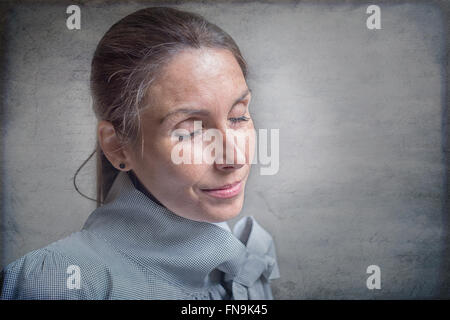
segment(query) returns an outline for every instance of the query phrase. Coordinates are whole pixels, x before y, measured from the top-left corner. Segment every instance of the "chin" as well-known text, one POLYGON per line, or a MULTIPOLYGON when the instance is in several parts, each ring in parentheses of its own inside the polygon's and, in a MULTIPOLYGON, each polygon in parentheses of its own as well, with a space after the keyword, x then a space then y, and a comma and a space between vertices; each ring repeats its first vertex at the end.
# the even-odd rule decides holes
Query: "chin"
POLYGON ((203 206, 203 215, 204 221, 216 223, 219 222, 227 221, 237 216, 241 212, 243 205, 244 195, 243 193, 231 201, 227 200, 213 204, 208 203, 203 206))

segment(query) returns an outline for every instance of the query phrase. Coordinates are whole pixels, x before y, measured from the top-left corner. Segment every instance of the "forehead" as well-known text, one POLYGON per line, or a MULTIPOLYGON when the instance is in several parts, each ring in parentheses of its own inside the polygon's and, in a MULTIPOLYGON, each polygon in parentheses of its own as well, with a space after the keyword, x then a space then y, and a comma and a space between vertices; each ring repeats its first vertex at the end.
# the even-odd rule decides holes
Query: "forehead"
POLYGON ((180 105, 192 105, 202 104, 202 107, 226 105, 233 101, 247 87, 241 68, 233 55, 230 51, 222 49, 194 49, 182 51, 175 56, 163 69, 160 76, 149 90, 149 96, 152 102, 152 112, 155 116, 159 116, 175 108, 180 105))

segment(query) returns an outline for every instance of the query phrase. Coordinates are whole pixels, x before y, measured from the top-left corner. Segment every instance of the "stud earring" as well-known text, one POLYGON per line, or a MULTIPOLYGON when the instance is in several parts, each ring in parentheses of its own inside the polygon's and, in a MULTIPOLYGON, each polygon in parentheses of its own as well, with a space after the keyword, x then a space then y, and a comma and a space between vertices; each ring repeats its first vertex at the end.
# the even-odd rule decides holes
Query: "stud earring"
POLYGON ((125 167, 125 164, 124 163, 120 163, 119 167, 122 169, 126 168, 125 167))

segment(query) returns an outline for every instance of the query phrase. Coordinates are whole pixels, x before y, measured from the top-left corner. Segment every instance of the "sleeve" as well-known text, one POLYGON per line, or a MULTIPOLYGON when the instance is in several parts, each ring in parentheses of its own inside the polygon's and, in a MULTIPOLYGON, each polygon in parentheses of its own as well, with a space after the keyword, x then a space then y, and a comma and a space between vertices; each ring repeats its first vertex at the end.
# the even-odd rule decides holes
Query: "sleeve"
POLYGON ((84 275, 88 275, 87 280, 95 278, 97 283, 101 283, 105 284, 105 272, 99 273, 99 269, 80 266, 74 261, 61 253, 52 251, 44 248, 29 253, 5 267, 1 272, 0 281, 0 300, 75 300, 102 299, 106 298, 98 292, 105 292, 104 288, 99 288, 87 282, 83 277, 82 272, 87 271, 84 275))

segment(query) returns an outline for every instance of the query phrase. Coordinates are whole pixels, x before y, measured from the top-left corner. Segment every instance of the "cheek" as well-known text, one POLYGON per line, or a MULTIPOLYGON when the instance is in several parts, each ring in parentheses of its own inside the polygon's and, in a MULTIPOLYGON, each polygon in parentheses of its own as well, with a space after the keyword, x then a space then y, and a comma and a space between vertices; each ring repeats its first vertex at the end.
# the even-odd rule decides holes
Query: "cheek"
POLYGON ((151 166, 154 173, 155 181, 163 181, 162 183, 167 187, 172 189, 188 189, 199 181, 201 181, 208 172, 209 166, 206 164, 190 164, 182 163, 176 164, 172 159, 172 150, 175 144, 171 143, 165 143, 167 144, 162 144, 158 147, 150 154, 148 156, 146 163, 151 166))
POLYGON ((204 178, 208 171, 207 166, 199 164, 180 164, 176 165, 171 162, 167 172, 168 178, 176 187, 180 188, 188 188, 195 185, 204 178))

